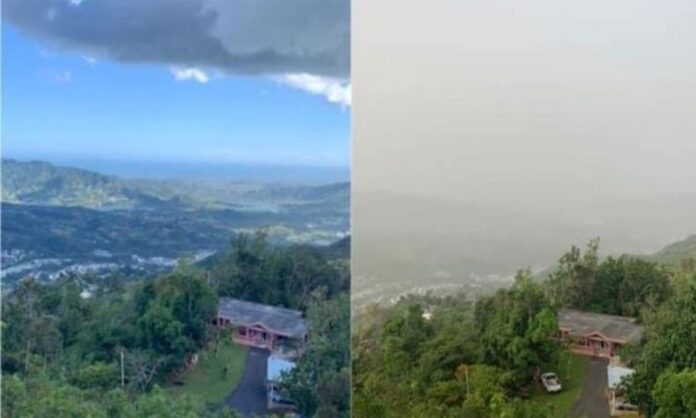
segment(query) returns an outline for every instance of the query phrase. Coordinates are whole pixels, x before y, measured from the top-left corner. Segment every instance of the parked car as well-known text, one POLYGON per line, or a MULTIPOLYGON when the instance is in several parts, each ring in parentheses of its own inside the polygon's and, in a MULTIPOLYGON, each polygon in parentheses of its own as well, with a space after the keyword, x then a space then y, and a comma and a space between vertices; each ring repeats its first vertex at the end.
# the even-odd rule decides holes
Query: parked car
POLYGON ((547 372, 549 373, 542 373, 540 377, 541 382, 545 389, 549 393, 556 393, 562 391, 562 386, 559 379, 555 373, 547 372))
POLYGON ((620 402, 616 404, 616 409, 622 411, 636 411, 639 409, 638 406, 628 403, 620 402))

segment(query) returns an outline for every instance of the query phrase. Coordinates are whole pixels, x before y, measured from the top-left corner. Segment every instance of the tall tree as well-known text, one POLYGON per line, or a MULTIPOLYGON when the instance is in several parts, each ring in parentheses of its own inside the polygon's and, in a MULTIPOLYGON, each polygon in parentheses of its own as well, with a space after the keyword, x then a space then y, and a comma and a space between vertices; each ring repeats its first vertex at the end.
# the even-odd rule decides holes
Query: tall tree
POLYGON ((308 322, 310 329, 310 339, 306 350, 298 362, 295 369, 284 377, 285 387, 290 399, 296 403, 300 413, 306 416, 321 418, 338 417, 347 417, 350 410, 350 385, 349 366, 350 358, 349 345, 350 323, 350 303, 347 294, 331 300, 315 300, 311 302, 308 314, 308 322))
POLYGON ((481 334, 484 362, 513 372, 518 382, 531 378, 536 369, 546 362, 554 361, 559 349, 554 337, 558 329, 555 314, 540 285, 532 281, 529 270, 523 270, 517 273, 515 284, 509 289, 500 290, 490 298, 482 299, 476 307, 476 320, 478 329, 481 334))
POLYGON ((550 275, 550 294, 552 301, 556 306, 571 307, 579 309, 587 309, 588 301, 587 297, 591 292, 595 282, 595 276, 598 266, 598 260, 599 238, 588 241, 584 254, 578 247, 572 246, 571 249, 560 258, 556 270, 550 275))
POLYGON ((685 370, 681 372, 668 371, 659 376, 653 391, 653 395, 657 409, 656 418, 692 417, 696 417, 696 375, 696 370, 685 370))
POLYGON ((629 396, 634 403, 641 406, 645 411, 656 412, 657 406, 653 397, 653 390, 660 375, 668 370, 680 371, 690 369, 696 369, 696 312, 696 277, 694 277, 688 290, 683 293, 675 295, 673 299, 659 308, 655 313, 646 318, 646 325, 647 341, 644 346, 636 366, 636 371, 629 383, 629 396))

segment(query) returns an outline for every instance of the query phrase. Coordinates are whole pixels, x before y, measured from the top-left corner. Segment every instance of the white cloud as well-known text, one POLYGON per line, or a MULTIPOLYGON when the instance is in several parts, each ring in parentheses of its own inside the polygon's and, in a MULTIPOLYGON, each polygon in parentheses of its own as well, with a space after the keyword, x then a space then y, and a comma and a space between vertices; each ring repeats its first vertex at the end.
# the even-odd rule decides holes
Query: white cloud
POLYGON ((70 0, 70 4, 74 6, 78 6, 84 1, 82 0, 70 0))
POLYGON ((209 79, 208 75, 203 71, 199 69, 194 67, 186 68, 178 68, 174 67, 170 69, 172 74, 177 81, 181 81, 194 80, 199 83, 208 83, 209 79))
POLYGON ((311 94, 324 96, 328 102, 339 104, 343 107, 350 107, 352 100, 351 85, 349 81, 336 78, 326 77, 303 73, 293 73, 276 77, 276 80, 283 84, 306 92, 311 94))
POLYGON ((82 59, 87 63, 91 65, 93 65, 97 63, 97 59, 93 57, 85 55, 81 55, 82 59))

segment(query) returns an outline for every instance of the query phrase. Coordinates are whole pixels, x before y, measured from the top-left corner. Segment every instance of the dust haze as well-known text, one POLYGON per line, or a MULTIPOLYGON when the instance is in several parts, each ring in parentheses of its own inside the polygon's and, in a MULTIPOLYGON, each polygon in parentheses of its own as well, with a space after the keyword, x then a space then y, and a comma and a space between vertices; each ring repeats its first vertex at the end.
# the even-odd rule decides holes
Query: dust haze
POLYGON ((358 305, 373 301, 387 301, 404 292, 432 289, 443 292, 483 290, 505 284, 517 268, 529 266, 539 271, 548 267, 572 244, 583 245, 589 238, 600 236, 603 254, 631 253, 648 254, 696 232, 696 3, 685 0, 668 2, 633 0, 569 2, 539 1, 385 1, 353 3, 353 221, 353 299, 358 305))

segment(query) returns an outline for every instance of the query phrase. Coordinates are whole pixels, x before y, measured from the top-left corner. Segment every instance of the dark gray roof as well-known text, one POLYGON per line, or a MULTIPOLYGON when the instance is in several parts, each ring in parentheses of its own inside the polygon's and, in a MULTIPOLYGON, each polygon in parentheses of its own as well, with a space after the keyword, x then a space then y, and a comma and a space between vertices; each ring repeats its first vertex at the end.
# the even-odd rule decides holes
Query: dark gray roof
POLYGON ((307 326, 301 311, 294 310, 266 305, 225 297, 219 298, 218 317, 226 319, 236 325, 247 326, 260 325, 269 330, 292 337, 303 337, 307 332, 307 326))
POLYGON ((557 317, 559 327, 569 330, 570 334, 574 336, 586 336, 593 333, 599 333, 611 339, 627 342, 633 342, 638 341, 642 338, 644 331, 644 327, 635 323, 635 318, 601 314, 572 310, 560 310, 557 317))

